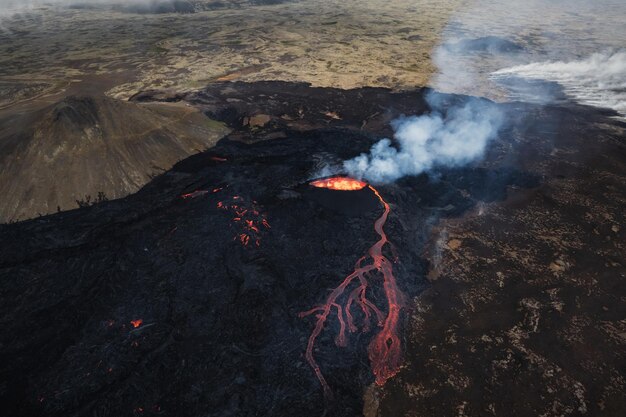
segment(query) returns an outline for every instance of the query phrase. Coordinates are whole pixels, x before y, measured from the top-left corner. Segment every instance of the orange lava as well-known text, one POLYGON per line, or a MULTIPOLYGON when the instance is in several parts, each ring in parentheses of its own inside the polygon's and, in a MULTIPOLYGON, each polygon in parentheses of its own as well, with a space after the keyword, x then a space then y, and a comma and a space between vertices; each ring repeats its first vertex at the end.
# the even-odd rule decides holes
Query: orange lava
MULTIPOLYGON (((248 202, 241 196, 235 195, 226 200, 217 202, 217 208, 231 212, 233 216, 232 220, 234 224, 237 224, 239 229, 233 240, 238 241, 244 246, 253 246, 260 247, 262 230, 271 228, 271 227, 264 214, 260 212, 257 201, 248 202)), ((194 199, 209 194, 209 190, 197 190, 190 193, 182 194, 181 198, 185 200, 190 199, 194 199)), ((212 188, 211 193, 215 194, 229 186, 212 188)), ((175 227, 170 233, 176 231, 175 227)))
MULTIPOLYGON (((401 363, 401 348, 397 330, 403 296, 397 285, 393 272, 392 262, 382 254, 388 240, 383 228, 390 212, 390 206, 372 185, 364 184, 371 189, 384 207, 384 213, 375 221, 374 228, 380 239, 368 250, 368 254, 362 257, 357 261, 354 271, 344 279, 342 283, 331 292, 324 304, 302 313, 300 317, 316 314, 315 326, 309 338, 305 356, 324 389, 325 396, 331 399, 332 393, 313 355, 316 340, 321 333, 328 318, 335 311, 339 325, 339 331, 334 342, 340 347, 348 345, 346 330, 352 333, 358 330, 351 308, 355 304, 362 312, 363 322, 361 328, 363 332, 369 332, 371 317, 375 317, 377 326, 382 328, 373 338, 368 347, 368 354, 376 384, 382 385, 399 371, 401 363), (370 275, 378 273, 382 277, 383 287, 386 299, 386 314, 367 298, 370 275), (366 265, 362 264, 368 260, 372 261, 366 265)), ((322 181, 331 187, 346 180, 357 181, 339 177, 336 182, 331 179, 322 181)), ((324 186, 320 183, 314 186, 324 186)))
POLYGON ((235 195, 228 201, 221 201, 217 202, 217 208, 231 212, 233 216, 232 219, 233 224, 237 225, 238 231, 233 240, 238 241, 245 247, 252 243, 258 248, 260 245, 262 232, 266 229, 270 229, 271 227, 264 214, 260 212, 257 201, 247 202, 242 196, 235 195))
POLYGON ((209 192, 205 190, 196 190, 196 191, 189 193, 181 195, 181 198, 186 199, 199 197, 200 196, 205 195, 209 192))
POLYGON ((322 179, 310 182, 310 186, 311 185, 318 188, 326 188, 334 190, 345 191, 355 191, 360 190, 366 187, 368 185, 365 182, 347 177, 331 177, 333 178, 322 179))
MULTIPOLYGON (((199 197, 207 194, 210 192, 207 190, 197 190, 190 193, 182 194, 181 197, 182 199, 186 199, 199 197)), ((216 193, 224 189, 222 188, 224 187, 220 187, 212 189, 211 193, 216 193)))
POLYGON ((142 319, 136 319, 138 320, 133 320, 130 322, 133 327, 133 328, 137 328, 142 325, 143 321, 142 319))

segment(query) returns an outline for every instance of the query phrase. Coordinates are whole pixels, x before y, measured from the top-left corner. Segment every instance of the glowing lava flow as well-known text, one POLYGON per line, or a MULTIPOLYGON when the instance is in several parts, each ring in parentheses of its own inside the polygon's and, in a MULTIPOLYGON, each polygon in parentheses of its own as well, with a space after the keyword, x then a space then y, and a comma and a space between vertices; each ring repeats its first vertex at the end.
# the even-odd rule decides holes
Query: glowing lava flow
POLYGON ((271 227, 265 216, 260 210, 256 201, 252 201, 252 203, 246 203, 243 197, 236 195, 228 201, 218 201, 217 208, 230 211, 233 215, 232 221, 240 226, 240 230, 233 240, 239 241, 244 247, 251 243, 258 247, 260 246, 261 234, 262 230, 271 228, 271 227))
POLYGON ((398 287, 393 273, 392 262, 382 254, 383 248, 389 242, 383 229, 391 208, 374 187, 361 181, 343 177, 336 177, 312 182, 313 186, 347 191, 358 190, 369 187, 384 207, 384 213, 375 221, 374 228, 380 239, 368 250, 368 254, 357 261, 354 271, 344 279, 342 283, 331 292, 324 304, 300 314, 300 318, 316 313, 317 320, 314 329, 309 338, 305 356, 320 382, 327 398, 332 397, 332 393, 313 355, 315 343, 332 311, 336 310, 340 330, 334 341, 339 347, 347 346, 346 328, 349 332, 355 332, 357 328, 351 308, 355 303, 363 313, 363 332, 369 331, 370 318, 374 315, 381 330, 370 342, 368 353, 376 383, 382 385, 397 373, 401 364, 401 349, 397 331, 403 296, 398 287), (387 316, 367 298, 366 294, 369 284, 367 275, 376 272, 382 275, 384 291, 387 303, 387 316), (373 263, 363 266, 361 264, 370 257, 373 263), (348 287, 353 283, 357 285, 347 294, 348 287), (344 304, 340 304, 340 298, 345 295, 344 304))
POLYGON ((310 185, 319 188, 327 188, 335 190, 346 191, 356 191, 365 188, 368 184, 362 181, 346 177, 334 177, 332 178, 322 179, 311 182, 310 185))
MULTIPOLYGON (((217 202, 217 208, 231 212, 234 216, 232 222, 241 225, 240 230, 232 240, 239 241, 243 246, 247 246, 251 243, 258 247, 260 246, 261 234, 262 229, 270 229, 271 227, 264 214, 260 212, 257 202, 253 200, 252 203, 246 203, 244 198, 238 195, 230 197, 230 200, 217 202)), ((209 194, 209 190, 197 190, 190 193, 183 194, 180 196, 183 200, 194 199, 209 194)), ((211 193, 215 194, 223 190, 226 187, 220 187, 212 189, 211 193)), ((176 230, 176 227, 170 232, 171 233, 176 230)))

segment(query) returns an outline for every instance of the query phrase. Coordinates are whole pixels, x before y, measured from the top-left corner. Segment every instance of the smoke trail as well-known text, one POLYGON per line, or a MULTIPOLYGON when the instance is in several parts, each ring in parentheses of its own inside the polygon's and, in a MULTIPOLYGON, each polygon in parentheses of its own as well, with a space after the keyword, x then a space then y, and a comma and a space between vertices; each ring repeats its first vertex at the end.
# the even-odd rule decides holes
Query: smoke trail
MULTIPOLYGON (((344 162, 344 169, 352 176, 365 179, 373 184, 391 182, 408 175, 416 175, 440 166, 460 166, 475 160, 483 155, 489 141, 494 138, 503 120, 502 114, 494 105, 484 100, 470 99, 467 103, 450 109, 445 114, 439 111, 426 115, 400 118, 391 123, 394 130, 395 147, 390 139, 383 139, 372 147, 369 154, 363 154, 353 159, 344 162)), ((438 101, 432 95, 428 101, 438 107, 438 101)))
MULTIPOLYGON (((483 96, 498 100, 512 98, 544 103, 563 96, 555 82, 560 84, 566 95, 591 105, 611 108, 626 115, 626 51, 591 55, 594 51, 623 46, 626 39, 622 17, 626 7, 622 0, 554 0, 530 0, 522 2, 510 0, 472 0, 463 4, 444 32, 442 44, 432 52, 432 59, 438 69, 429 84, 439 91, 483 96), (551 85, 544 82, 526 83, 515 97, 511 88, 518 84, 510 78, 514 76, 553 81, 551 85), (591 58, 577 60, 581 53, 591 58)), ((433 110, 432 114, 395 120, 392 124, 395 133, 392 139, 383 139, 373 146, 369 153, 344 162, 344 168, 350 175, 376 183, 393 181, 405 175, 415 175, 443 166, 459 166, 479 159, 504 122, 504 118, 494 106, 479 100, 471 100, 458 107, 445 110, 432 94, 428 101, 433 110)))
MULTIPOLYGON (((425 97, 433 112, 425 115, 399 118, 391 123, 394 133, 393 140, 386 138, 381 140, 372 147, 370 152, 344 162, 343 168, 351 176, 364 179, 374 184, 392 182, 404 176, 417 175, 439 167, 454 167, 467 164, 483 156, 490 140, 495 137, 504 120, 502 113, 489 101, 474 98, 468 99, 465 103, 446 108, 434 92, 425 97)), ((459 65, 458 55, 475 52, 517 52, 514 43, 495 37, 484 37, 471 41, 452 41, 453 33, 447 33, 443 42, 433 51, 432 58, 438 69, 430 84, 437 89, 452 92, 465 92, 472 86, 476 84, 477 70, 471 66, 459 65)))
MULTIPOLYGON (((343 168, 351 176, 363 179, 375 184, 392 182, 404 176, 417 175, 439 167, 456 167, 470 163, 483 156, 490 140, 496 136, 504 120, 503 114, 494 104, 484 99, 470 98, 463 103, 447 108, 437 93, 429 93, 426 99, 433 112, 422 116, 402 117, 391 122, 394 133, 393 141, 387 138, 381 140, 372 147, 370 152, 344 162, 343 168)), ((462 91, 476 82, 475 69, 461 65, 455 60, 449 59, 451 50, 457 54, 465 53, 478 46, 486 50, 501 49, 503 44, 498 38, 483 38, 476 42, 443 43, 433 52, 433 60, 439 69, 432 81, 433 85, 449 91, 462 91)))
POLYGON ((506 68, 496 71, 491 75, 496 79, 514 76, 522 77, 528 79, 536 79, 557 82, 563 87, 565 94, 583 103, 594 106, 612 108, 626 117, 626 51, 596 53, 586 59, 574 61, 540 62, 506 68))

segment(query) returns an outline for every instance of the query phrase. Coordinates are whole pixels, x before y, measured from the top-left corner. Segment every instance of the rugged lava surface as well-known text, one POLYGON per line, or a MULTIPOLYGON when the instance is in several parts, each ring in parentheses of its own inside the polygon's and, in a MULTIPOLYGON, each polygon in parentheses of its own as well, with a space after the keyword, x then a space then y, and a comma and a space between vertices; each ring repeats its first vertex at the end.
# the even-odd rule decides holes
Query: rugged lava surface
MULTIPOLYGON (((623 212, 624 149, 621 125, 595 110, 577 106, 546 108, 518 104, 502 105, 513 123, 502 132, 482 165, 408 178, 376 189, 392 209, 383 229, 396 250, 384 249, 400 288, 408 302, 399 324, 402 352, 402 369, 381 388, 376 388, 366 352, 373 333, 356 333, 342 350, 334 345, 341 324, 331 317, 316 343, 315 358, 334 394, 334 402, 324 404, 321 386, 304 359, 312 324, 297 315, 320 303, 353 269, 355 263, 380 237, 372 226, 384 211, 370 188, 345 193, 309 186, 322 166, 365 152, 385 131, 364 130, 394 113, 371 114, 369 106, 349 117, 334 109, 307 108, 301 119, 282 118, 279 98, 259 95, 252 112, 245 99, 232 106, 209 90, 176 100, 188 100, 230 124, 236 131, 210 151, 185 159, 130 197, 0 228, 0 409, 13 416, 134 415, 220 416, 275 415, 332 416, 465 415, 557 415, 624 410, 624 283, 623 212), (333 111, 339 118, 322 115, 307 123, 305 115, 333 111), (249 123, 252 117, 264 114, 263 123, 249 123)), ((421 92, 405 93, 406 103, 420 103, 421 92)), ((383 309, 385 295, 372 290, 371 299, 383 309)), ((283 94, 310 87, 282 83, 283 94)), ((233 84, 234 96, 258 86, 233 84)), ((393 101, 394 92, 375 90, 385 100, 393 101)), ((332 90, 340 104, 351 94, 332 90)))

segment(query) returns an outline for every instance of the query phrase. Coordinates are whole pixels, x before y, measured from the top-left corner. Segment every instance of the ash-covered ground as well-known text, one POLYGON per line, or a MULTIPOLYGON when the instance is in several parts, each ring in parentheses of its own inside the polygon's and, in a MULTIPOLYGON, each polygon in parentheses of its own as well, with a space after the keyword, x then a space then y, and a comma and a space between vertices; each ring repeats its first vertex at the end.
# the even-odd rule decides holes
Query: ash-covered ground
MULTIPOLYGON (((346 416, 505 415, 509 416, 620 415, 624 410, 626 287, 624 283, 624 126, 601 110, 575 105, 545 107, 515 103, 498 105, 510 120, 479 165, 433 172, 376 188, 392 207, 384 230, 393 244, 394 274, 406 296, 400 332, 404 367, 383 387, 374 386, 366 349, 371 333, 354 333, 345 349, 333 344, 339 323, 330 319, 314 354, 334 393, 334 401, 325 403, 319 383, 303 357, 314 319, 297 316, 324 300, 377 238, 373 225, 383 210, 370 191, 346 192, 313 189, 307 184, 326 167, 357 155, 389 133, 388 122, 402 114, 428 112, 423 90, 399 93, 373 88, 350 90, 312 88, 302 83, 218 83, 201 91, 179 95, 149 91, 133 98, 138 101, 180 101, 189 103, 234 129, 210 151, 185 159, 129 197, 16 224, 0 226, 0 410, 10 416, 259 416, 346 416), (253 232, 235 217, 251 220, 258 230, 253 232)), ((472 98, 445 95, 444 101, 455 104, 472 98)), ((374 289, 371 299, 380 304, 383 295, 374 289)))

